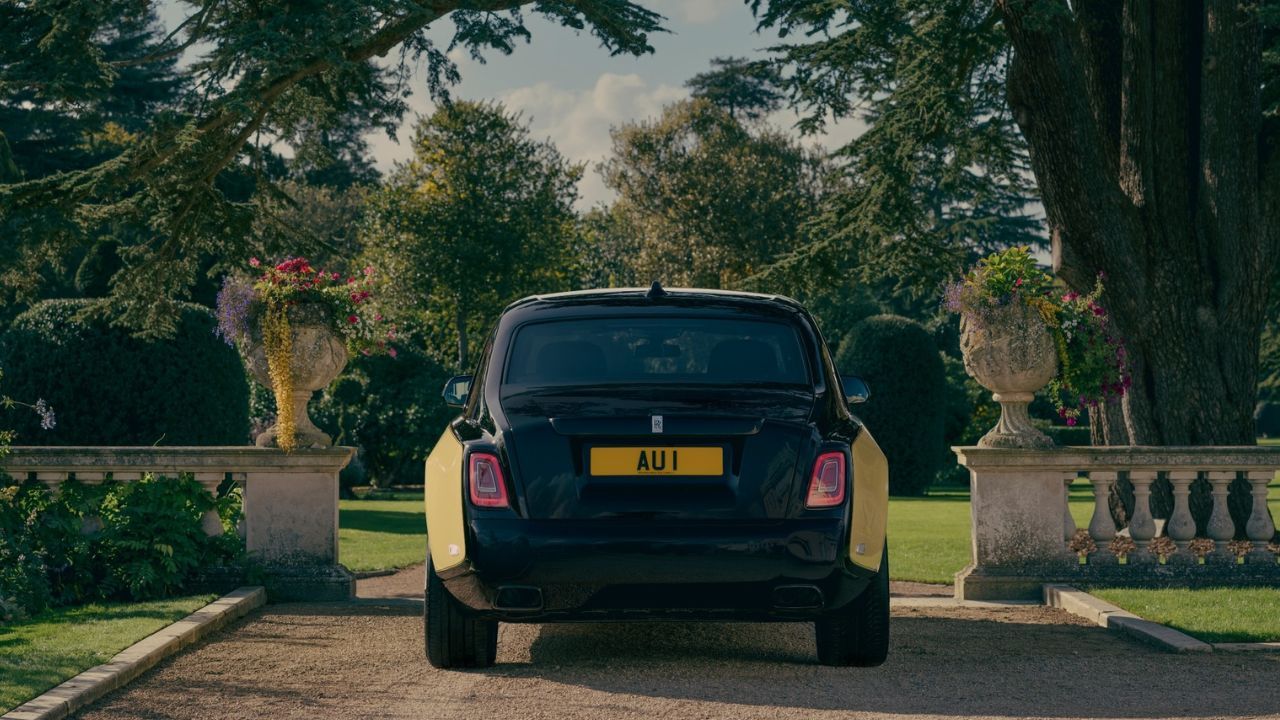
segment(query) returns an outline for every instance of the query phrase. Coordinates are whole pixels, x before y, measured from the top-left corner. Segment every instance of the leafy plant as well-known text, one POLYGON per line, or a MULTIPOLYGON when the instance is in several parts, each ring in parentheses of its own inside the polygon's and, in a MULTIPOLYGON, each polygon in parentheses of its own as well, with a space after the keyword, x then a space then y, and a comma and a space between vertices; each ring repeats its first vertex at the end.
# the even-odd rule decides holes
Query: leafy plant
POLYGON ((69 605, 97 600, 146 599, 177 593, 200 569, 237 563, 243 553, 243 543, 234 530, 242 509, 239 490, 230 490, 215 498, 189 476, 168 478, 149 475, 138 482, 86 485, 71 479, 62 484, 56 496, 40 483, 0 477, 0 621, 35 613, 55 605, 69 605), (225 533, 216 537, 207 537, 201 524, 203 514, 212 508, 219 513, 225 533))

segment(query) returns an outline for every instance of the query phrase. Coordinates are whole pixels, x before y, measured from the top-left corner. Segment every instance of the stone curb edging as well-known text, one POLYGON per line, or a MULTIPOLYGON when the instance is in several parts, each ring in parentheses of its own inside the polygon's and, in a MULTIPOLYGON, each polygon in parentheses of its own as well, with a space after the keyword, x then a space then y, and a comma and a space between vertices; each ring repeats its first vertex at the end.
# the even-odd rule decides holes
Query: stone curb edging
POLYGON ((263 587, 242 587, 218 599, 178 621, 156 632, 122 651, 106 663, 89 669, 1 716, 0 720, 60 720, 85 707, 113 690, 122 687, 170 656, 266 603, 266 593, 263 587))
POLYGON ((1145 620, 1132 613, 1071 586, 1046 583, 1043 587, 1044 605, 1061 609, 1091 621, 1098 625, 1170 651, 1182 653, 1199 652, 1214 652, 1214 646, 1160 624, 1145 620))

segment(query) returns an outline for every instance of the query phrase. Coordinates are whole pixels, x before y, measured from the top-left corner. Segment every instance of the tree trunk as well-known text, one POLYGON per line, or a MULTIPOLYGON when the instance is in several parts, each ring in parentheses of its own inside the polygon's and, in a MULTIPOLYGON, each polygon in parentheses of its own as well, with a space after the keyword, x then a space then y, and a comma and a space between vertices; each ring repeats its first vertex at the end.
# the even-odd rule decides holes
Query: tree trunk
MULTIPOLYGON (((1123 419, 1128 443, 1142 445, 1251 445, 1255 443, 1253 412, 1257 390, 1259 345, 1271 272, 1277 253, 1275 159, 1264 155, 1260 94, 1260 29, 1256 7, 1231 0, 1210 0, 1165 4, 1157 0, 1076 0, 998 0, 1014 50, 1008 74, 1008 100, 1027 143, 1051 231, 1055 270, 1075 291, 1088 292, 1100 275, 1106 280, 1105 300, 1115 329, 1126 343, 1133 385, 1124 402, 1123 419)), ((1248 510, 1232 503, 1238 529, 1248 510)), ((1111 416, 1104 430, 1109 442, 1117 436, 1111 416)))

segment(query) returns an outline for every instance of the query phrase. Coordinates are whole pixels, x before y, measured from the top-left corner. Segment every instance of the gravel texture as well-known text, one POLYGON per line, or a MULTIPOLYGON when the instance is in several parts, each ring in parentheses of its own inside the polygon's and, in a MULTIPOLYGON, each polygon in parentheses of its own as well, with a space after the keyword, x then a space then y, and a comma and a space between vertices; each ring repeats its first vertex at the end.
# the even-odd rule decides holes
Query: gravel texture
MULTIPOLYGON (((271 605, 214 639, 182 654, 78 716, 90 720, 154 718, 577 718, 596 720, 619 718, 794 718, 881 717, 1191 718, 1280 716, 1280 655, 1218 653, 1192 657, 1155 652, 1059 610, 1033 606, 998 608, 906 607, 893 610, 893 643, 888 664, 876 669, 825 668, 816 664, 811 624, 671 624, 501 625, 498 667, 482 671, 437 671, 423 659, 422 618, 412 606, 366 600, 360 603, 271 605)), ((361 582, 361 594, 416 597, 413 575, 405 574, 361 582)))

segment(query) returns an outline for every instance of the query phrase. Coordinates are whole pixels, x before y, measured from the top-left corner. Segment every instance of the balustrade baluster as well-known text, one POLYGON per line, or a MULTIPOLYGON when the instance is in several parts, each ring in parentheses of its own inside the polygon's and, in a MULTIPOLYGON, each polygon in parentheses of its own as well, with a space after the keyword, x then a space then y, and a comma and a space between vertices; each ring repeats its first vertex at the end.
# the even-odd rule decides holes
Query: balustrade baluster
POLYGON ((1151 485, 1157 477, 1157 472, 1148 470, 1133 470, 1128 475, 1133 486, 1134 498, 1134 511, 1129 521, 1129 534, 1137 547, 1136 558, 1140 561, 1147 559, 1146 550, 1151 540, 1156 534, 1156 527, 1150 511, 1150 499, 1151 485))
POLYGON ((1171 516, 1165 528, 1165 534, 1173 539, 1180 553, 1186 554, 1190 541, 1195 538, 1196 527, 1194 519, 1189 508, 1189 497, 1191 485, 1197 477, 1197 472, 1189 470, 1172 470, 1168 474, 1174 500, 1174 505, 1171 516))
POLYGON ((1094 495, 1094 509, 1088 530, 1090 536, 1098 546, 1098 552, 1107 552, 1105 545, 1111 541, 1116 535, 1115 525, 1110 513, 1109 502, 1110 492, 1116 481, 1118 473, 1114 471, 1091 471, 1089 475, 1094 495))
POLYGON ((1230 515, 1228 504, 1229 485, 1236 477, 1236 471, 1212 471, 1208 473, 1213 503, 1213 509, 1207 527, 1208 536, 1216 542, 1216 555, 1226 558, 1230 555, 1227 545, 1232 540, 1234 533, 1234 524, 1230 515))
MULTIPOLYGON (((225 479, 225 473, 219 472, 197 472, 192 474, 196 482, 202 485, 206 491, 216 499, 219 487, 225 479)), ((210 509, 204 513, 200 522, 205 534, 212 537, 221 535, 223 531, 221 520, 215 509, 210 509)))
POLYGON ((55 496, 59 494, 61 484, 67 480, 68 476, 68 472, 52 471, 36 471, 36 480, 43 483, 49 490, 55 496))
POLYGON ((1253 543, 1252 559, 1258 561, 1274 561, 1267 547, 1275 533, 1276 528, 1267 508, 1268 485, 1275 476, 1275 470, 1253 470, 1248 472, 1248 479, 1251 485, 1252 503, 1252 511, 1246 526, 1247 536, 1253 543))

